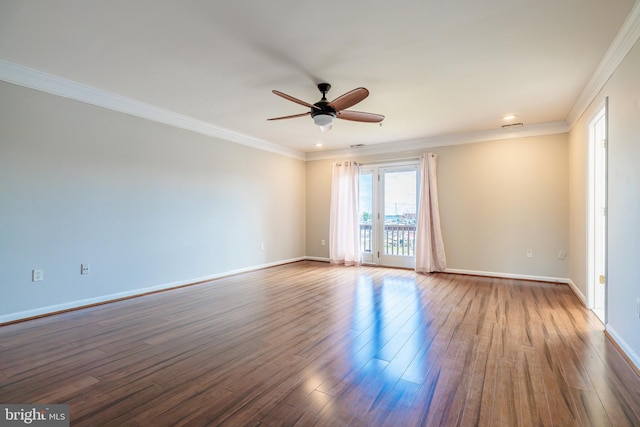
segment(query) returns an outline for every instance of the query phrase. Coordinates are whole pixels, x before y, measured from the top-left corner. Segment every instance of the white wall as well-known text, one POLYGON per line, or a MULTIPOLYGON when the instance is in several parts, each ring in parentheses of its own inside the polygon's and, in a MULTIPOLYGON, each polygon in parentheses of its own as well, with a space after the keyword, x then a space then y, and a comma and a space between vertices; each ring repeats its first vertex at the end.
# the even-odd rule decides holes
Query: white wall
POLYGON ((305 255, 305 163, 301 161, 209 137, 6 83, 0 83, 0 301, 0 322, 152 288, 184 283, 229 272, 300 258, 305 255), (44 281, 31 283, 31 271, 35 268, 44 268, 44 281), (91 263, 91 275, 80 276, 80 263, 91 263))
MULTIPOLYGON (((566 280, 569 273, 570 253, 566 260, 558 259, 558 251, 567 251, 569 246, 568 134, 553 135, 484 142, 426 149, 418 152, 402 152, 389 155, 363 156, 355 159, 363 163, 416 156, 426 151, 439 153, 438 178, 441 220, 448 268, 470 272, 494 273, 566 280), (526 258, 527 249, 533 250, 533 258, 526 258)), ((328 239, 331 163, 334 159, 307 162, 307 254, 319 258, 328 258, 328 247, 319 246, 320 240, 328 239)))
POLYGON ((638 272, 638 262, 640 255, 640 81, 640 42, 634 46, 587 110, 572 129, 570 137, 571 167, 571 250, 576 256, 572 264, 571 275, 577 286, 586 292, 586 269, 587 255, 586 229, 588 124, 599 106, 608 98, 609 111, 608 130, 608 213, 607 224, 608 230, 607 279, 607 330, 640 369, 640 319, 636 314, 636 302, 640 297, 640 276, 638 272))
POLYGON ((638 268, 640 257, 640 56, 640 43, 636 42, 635 46, 607 85, 603 93, 609 97, 609 124, 608 138, 609 142, 608 207, 608 259, 607 329, 625 344, 628 351, 632 352, 636 364, 640 369, 640 318, 636 313, 636 305, 640 299, 640 278, 638 268))

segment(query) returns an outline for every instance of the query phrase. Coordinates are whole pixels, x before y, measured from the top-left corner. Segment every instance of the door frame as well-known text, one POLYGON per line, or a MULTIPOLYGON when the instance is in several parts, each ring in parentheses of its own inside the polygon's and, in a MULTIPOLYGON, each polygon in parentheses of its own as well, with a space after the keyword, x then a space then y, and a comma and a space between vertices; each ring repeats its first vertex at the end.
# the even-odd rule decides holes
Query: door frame
POLYGON ((361 174, 372 173, 372 202, 373 214, 371 235, 372 249, 371 253, 362 253, 362 259, 364 264, 405 268, 415 268, 415 256, 383 255, 384 211, 384 186, 383 175, 385 170, 390 172, 397 171, 415 169, 416 173, 416 215, 418 207, 418 198, 420 178, 420 164, 419 159, 412 160, 394 161, 365 164, 361 164, 361 174))
POLYGON ((607 168, 608 148, 608 100, 606 97, 588 123, 588 190, 587 197, 588 201, 587 218, 587 307, 592 310, 601 321, 606 325, 607 313, 607 288, 608 284, 607 259, 607 186, 608 166, 607 168), (596 127, 599 123, 604 126, 603 135, 598 135, 596 127))

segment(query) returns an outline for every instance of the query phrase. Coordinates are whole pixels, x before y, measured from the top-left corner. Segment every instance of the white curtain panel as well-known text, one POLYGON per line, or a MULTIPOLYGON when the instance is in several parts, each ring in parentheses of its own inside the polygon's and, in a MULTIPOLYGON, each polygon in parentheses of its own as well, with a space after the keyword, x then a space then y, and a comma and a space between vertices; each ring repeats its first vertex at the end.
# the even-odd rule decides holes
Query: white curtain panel
POLYGON ((359 184, 360 167, 357 163, 349 161, 332 164, 332 182, 330 216, 329 255, 331 264, 341 264, 349 266, 361 264, 360 241, 360 234, 358 216, 359 184))
POLYGON ((446 259, 440 224, 440 220, 437 187, 437 154, 427 153, 420 158, 420 169, 421 173, 419 195, 418 217, 416 235, 416 266, 415 271, 421 273, 428 273, 446 270, 446 259))

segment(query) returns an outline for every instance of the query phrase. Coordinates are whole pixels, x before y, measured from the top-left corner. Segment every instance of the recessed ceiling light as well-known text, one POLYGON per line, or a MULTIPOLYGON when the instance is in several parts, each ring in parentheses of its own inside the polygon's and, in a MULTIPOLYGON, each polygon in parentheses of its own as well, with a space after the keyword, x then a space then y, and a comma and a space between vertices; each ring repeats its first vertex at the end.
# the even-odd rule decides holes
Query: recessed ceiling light
POLYGON ((316 142, 315 147, 319 147, 318 148, 323 146, 323 144, 321 143, 317 143, 316 142))
POLYGON ((518 116, 510 114, 509 115, 505 115, 503 118, 504 121, 508 121, 513 120, 518 116))

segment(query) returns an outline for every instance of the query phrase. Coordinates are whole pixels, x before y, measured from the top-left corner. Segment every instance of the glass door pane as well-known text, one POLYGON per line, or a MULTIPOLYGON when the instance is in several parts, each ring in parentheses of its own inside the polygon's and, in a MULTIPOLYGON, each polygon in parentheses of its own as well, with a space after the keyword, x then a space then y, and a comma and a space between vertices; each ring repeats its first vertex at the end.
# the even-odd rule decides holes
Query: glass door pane
POLYGON ((373 263, 374 237, 374 229, 373 225, 374 211, 373 197, 374 193, 374 172, 371 170, 361 171, 359 186, 359 214, 360 236, 360 245, 363 263, 373 263))

